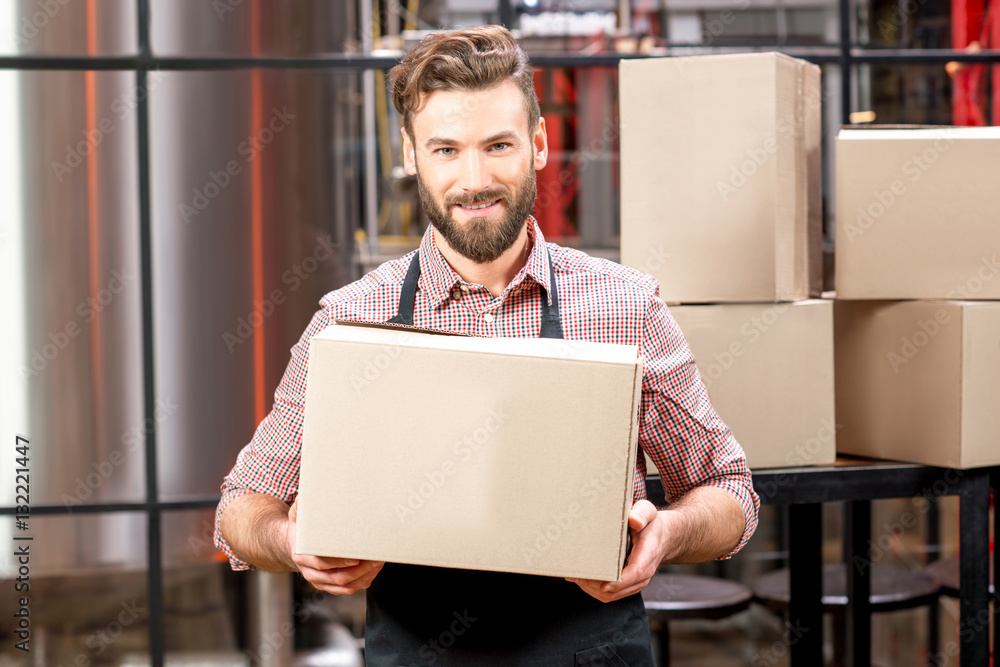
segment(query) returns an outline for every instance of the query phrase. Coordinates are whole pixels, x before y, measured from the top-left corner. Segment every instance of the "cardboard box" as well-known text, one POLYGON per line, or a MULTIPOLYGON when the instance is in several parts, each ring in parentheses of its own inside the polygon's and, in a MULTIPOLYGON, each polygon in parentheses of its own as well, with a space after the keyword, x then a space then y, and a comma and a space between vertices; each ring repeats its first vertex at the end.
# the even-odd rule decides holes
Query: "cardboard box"
POLYGON ((836 303, 835 316, 837 414, 842 427, 838 434, 838 451, 845 453, 949 467, 966 468, 1000 464, 1000 409, 1000 302, 915 301, 905 302, 840 301, 836 303))
POLYGON ((446 335, 416 329, 358 326, 339 323, 311 339, 304 425, 296 546, 300 553, 438 566, 608 580, 619 579, 628 540, 627 517, 632 504, 642 366, 636 346, 544 339, 486 338, 446 335))
POLYGON ((1000 127, 904 128, 841 129, 836 144, 836 231, 835 280, 838 299, 1000 299, 1000 190, 997 186, 1000 161, 1000 127))
POLYGON ((833 302, 828 300, 807 300, 792 303, 673 306, 670 310, 688 340, 714 407, 746 452, 748 464, 752 469, 832 463, 835 458, 837 430, 834 409, 833 302))
POLYGON ((820 70, 817 66, 776 53, 624 60, 619 67, 621 134, 621 262, 650 274, 660 282, 661 296, 669 303, 746 302, 792 301, 820 295, 822 285, 820 70))

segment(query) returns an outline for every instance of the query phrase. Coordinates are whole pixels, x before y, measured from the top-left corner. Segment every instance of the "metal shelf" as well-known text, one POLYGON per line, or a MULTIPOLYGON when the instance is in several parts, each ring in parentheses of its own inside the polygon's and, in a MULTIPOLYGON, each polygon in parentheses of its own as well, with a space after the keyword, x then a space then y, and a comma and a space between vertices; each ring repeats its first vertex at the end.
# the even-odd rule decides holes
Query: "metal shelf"
MULTIPOLYGON (((83 56, 40 56, 34 55, 0 56, 0 69, 90 71, 113 70, 210 71, 214 70, 271 69, 306 70, 321 69, 355 72, 390 69, 399 62, 399 58, 385 55, 369 56, 345 54, 331 54, 299 57, 254 57, 232 56, 179 57, 146 55, 89 57, 83 56)), ((623 60, 653 57, 686 57, 698 55, 777 51, 818 64, 841 64, 845 59, 851 64, 904 64, 943 63, 953 61, 984 63, 1000 63, 1000 50, 986 50, 976 53, 952 50, 876 49, 851 46, 846 53, 835 46, 789 47, 758 45, 715 47, 703 47, 696 45, 675 45, 672 52, 661 55, 614 53, 583 54, 573 53, 542 53, 529 56, 532 64, 539 67, 613 67, 623 60)))
MULTIPOLYGON (((88 503, 76 505, 63 504, 59 505, 47 505, 31 506, 30 516, 44 516, 117 512, 146 512, 153 509, 160 511, 179 511, 205 509, 216 509, 221 497, 207 497, 173 501, 144 501, 109 503, 88 503)), ((17 514, 16 507, 0 507, 0 516, 17 514)))

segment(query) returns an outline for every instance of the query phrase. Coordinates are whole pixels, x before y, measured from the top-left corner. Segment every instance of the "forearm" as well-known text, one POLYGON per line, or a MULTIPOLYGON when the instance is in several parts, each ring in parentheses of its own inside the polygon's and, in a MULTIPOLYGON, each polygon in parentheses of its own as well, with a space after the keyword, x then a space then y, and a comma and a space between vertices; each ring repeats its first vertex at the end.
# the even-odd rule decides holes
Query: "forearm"
POLYGON ((661 518, 666 522, 668 541, 664 546, 663 563, 695 563, 713 560, 728 554, 739 542, 743 534, 746 522, 746 516, 740 503, 731 493, 716 487, 695 487, 668 508, 659 512, 661 518))
POLYGON ((264 494, 247 494, 235 498, 223 511, 220 521, 222 535, 239 558, 262 570, 278 572, 298 571, 289 551, 287 535, 289 506, 277 498, 264 494))

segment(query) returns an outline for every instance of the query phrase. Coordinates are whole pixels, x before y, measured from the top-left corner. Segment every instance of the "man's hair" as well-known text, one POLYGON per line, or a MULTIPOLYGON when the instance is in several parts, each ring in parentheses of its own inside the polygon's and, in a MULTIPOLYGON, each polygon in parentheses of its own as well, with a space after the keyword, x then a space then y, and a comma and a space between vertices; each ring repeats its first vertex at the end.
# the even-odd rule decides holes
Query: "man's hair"
POLYGON ((404 127, 412 140, 412 116, 420 107, 424 95, 437 91, 479 91, 491 89, 509 80, 517 85, 523 96, 527 113, 529 132, 535 131, 541 113, 534 88, 532 73, 527 57, 508 30, 500 26, 488 25, 478 27, 432 34, 426 37, 390 71, 390 83, 395 107, 402 116, 404 127))

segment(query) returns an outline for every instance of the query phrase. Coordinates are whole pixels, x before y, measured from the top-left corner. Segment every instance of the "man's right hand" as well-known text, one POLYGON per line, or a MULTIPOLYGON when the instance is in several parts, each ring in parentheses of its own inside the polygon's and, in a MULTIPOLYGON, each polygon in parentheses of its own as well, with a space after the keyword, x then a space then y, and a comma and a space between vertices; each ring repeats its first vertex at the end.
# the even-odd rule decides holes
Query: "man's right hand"
POLYGON ((368 588, 383 566, 384 562, 295 554, 295 541, 297 510, 297 498, 289 508, 286 534, 288 551, 295 565, 305 579, 318 589, 335 595, 350 594, 368 588))

